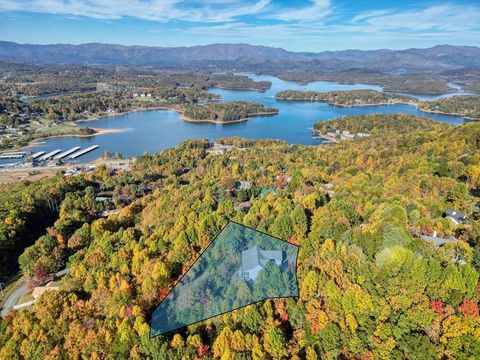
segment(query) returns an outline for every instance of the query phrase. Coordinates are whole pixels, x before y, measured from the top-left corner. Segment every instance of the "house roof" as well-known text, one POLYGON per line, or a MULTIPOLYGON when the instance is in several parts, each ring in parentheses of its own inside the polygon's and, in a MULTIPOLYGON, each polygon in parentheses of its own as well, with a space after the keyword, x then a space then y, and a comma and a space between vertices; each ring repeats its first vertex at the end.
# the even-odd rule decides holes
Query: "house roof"
POLYGON ((420 235, 423 240, 430 241, 434 242, 434 246, 439 247, 447 243, 449 243, 455 241, 456 241, 455 237, 451 236, 448 238, 443 238, 435 236, 424 235, 420 235))
POLYGON ((260 255, 262 259, 267 260, 273 260, 281 262, 283 261, 283 252, 278 250, 260 250, 260 255))
POLYGON ((466 217, 466 214, 460 211, 453 210, 449 209, 450 210, 446 210, 445 214, 446 216, 456 220, 457 221, 465 221, 466 217))
POLYGON ((58 284, 54 281, 51 281, 44 286, 39 286, 34 288, 32 294, 33 297, 36 298, 43 294, 45 291, 52 290, 58 290, 59 288, 58 284))
POLYGON ((259 258, 259 251, 258 246, 255 246, 242 252, 242 270, 245 271, 256 267, 260 265, 259 258))
POLYGON ((252 207, 252 203, 250 201, 246 201, 241 203, 238 205, 238 208, 243 209, 248 209, 252 207))
POLYGON ((248 181, 238 181, 236 185, 237 188, 240 189, 249 189, 251 187, 251 183, 248 181))
POLYGON ((266 261, 270 260, 279 261, 283 261, 283 252, 279 250, 263 250, 257 245, 253 247, 242 252, 242 271, 247 271, 256 267, 264 265, 266 261))

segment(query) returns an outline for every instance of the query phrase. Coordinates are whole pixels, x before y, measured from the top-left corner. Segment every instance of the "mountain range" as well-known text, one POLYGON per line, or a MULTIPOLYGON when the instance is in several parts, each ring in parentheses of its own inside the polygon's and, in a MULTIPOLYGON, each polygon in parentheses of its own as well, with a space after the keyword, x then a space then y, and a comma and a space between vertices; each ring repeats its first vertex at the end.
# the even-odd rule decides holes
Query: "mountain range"
POLYGON ((480 47, 441 45, 423 49, 414 48, 403 50, 355 50, 312 52, 294 52, 272 47, 243 44, 214 44, 202 46, 178 47, 128 46, 114 44, 92 43, 78 45, 62 44, 41 45, 21 44, 0 40, 0 60, 8 62, 50 64, 121 65, 149 66, 160 68, 230 68, 246 70, 261 69, 287 70, 340 71, 358 69, 400 73, 420 73, 430 72, 435 73, 463 69, 480 69, 480 47))

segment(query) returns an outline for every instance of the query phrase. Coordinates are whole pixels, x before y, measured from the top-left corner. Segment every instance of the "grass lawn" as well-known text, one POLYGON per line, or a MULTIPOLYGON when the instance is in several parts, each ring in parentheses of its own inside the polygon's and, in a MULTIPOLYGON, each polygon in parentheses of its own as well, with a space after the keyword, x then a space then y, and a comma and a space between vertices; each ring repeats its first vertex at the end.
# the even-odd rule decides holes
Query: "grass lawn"
POLYGON ((28 294, 23 295, 17 299, 16 305, 22 304, 26 302, 28 302, 34 300, 32 293, 28 293, 28 294))

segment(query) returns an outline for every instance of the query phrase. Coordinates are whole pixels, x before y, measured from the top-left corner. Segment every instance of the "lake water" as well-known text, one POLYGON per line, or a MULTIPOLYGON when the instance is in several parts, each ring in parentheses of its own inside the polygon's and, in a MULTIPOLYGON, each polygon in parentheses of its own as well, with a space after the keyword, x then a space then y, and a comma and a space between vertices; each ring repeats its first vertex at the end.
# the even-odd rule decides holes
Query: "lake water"
POLYGON ((313 145, 321 143, 321 139, 312 138, 311 128, 316 121, 331 119, 339 116, 380 113, 404 113, 427 117, 442 122, 462 125, 463 117, 424 113, 409 105, 393 105, 345 108, 332 106, 325 103, 275 101, 274 96, 278 91, 290 89, 324 91, 358 89, 367 89, 382 90, 380 86, 361 84, 340 84, 332 82, 315 82, 304 85, 286 81, 270 76, 259 76, 247 74, 256 80, 272 81, 272 88, 264 92, 215 89, 211 89, 212 93, 221 95, 224 101, 240 100, 260 102, 269 107, 276 107, 280 111, 278 115, 266 117, 256 117, 244 122, 229 124, 192 123, 181 120, 175 111, 158 110, 135 112, 120 116, 106 117, 95 121, 79 122, 80 126, 87 126, 104 129, 121 127, 124 131, 83 138, 69 137, 46 139, 45 143, 29 147, 33 151, 47 151, 57 149, 67 150, 75 146, 87 147, 96 143, 100 148, 79 158, 83 162, 98 158, 106 151, 113 153, 119 152, 125 157, 142 154, 146 151, 151 153, 170 148, 187 139, 206 138, 211 139, 235 136, 254 139, 267 138, 279 139, 296 144, 313 145))

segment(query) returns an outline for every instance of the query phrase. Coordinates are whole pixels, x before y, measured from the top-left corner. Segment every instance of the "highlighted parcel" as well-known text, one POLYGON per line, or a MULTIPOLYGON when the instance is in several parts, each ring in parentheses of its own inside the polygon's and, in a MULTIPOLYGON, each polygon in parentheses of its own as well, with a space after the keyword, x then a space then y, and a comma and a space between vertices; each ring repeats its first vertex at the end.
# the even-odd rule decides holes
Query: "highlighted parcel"
POLYGON ((162 301, 152 315, 151 328, 151 336, 157 336, 228 312, 270 298, 298 297, 298 286, 296 274, 298 246, 289 243, 269 235, 233 222, 229 222, 210 244, 197 260, 162 301))

